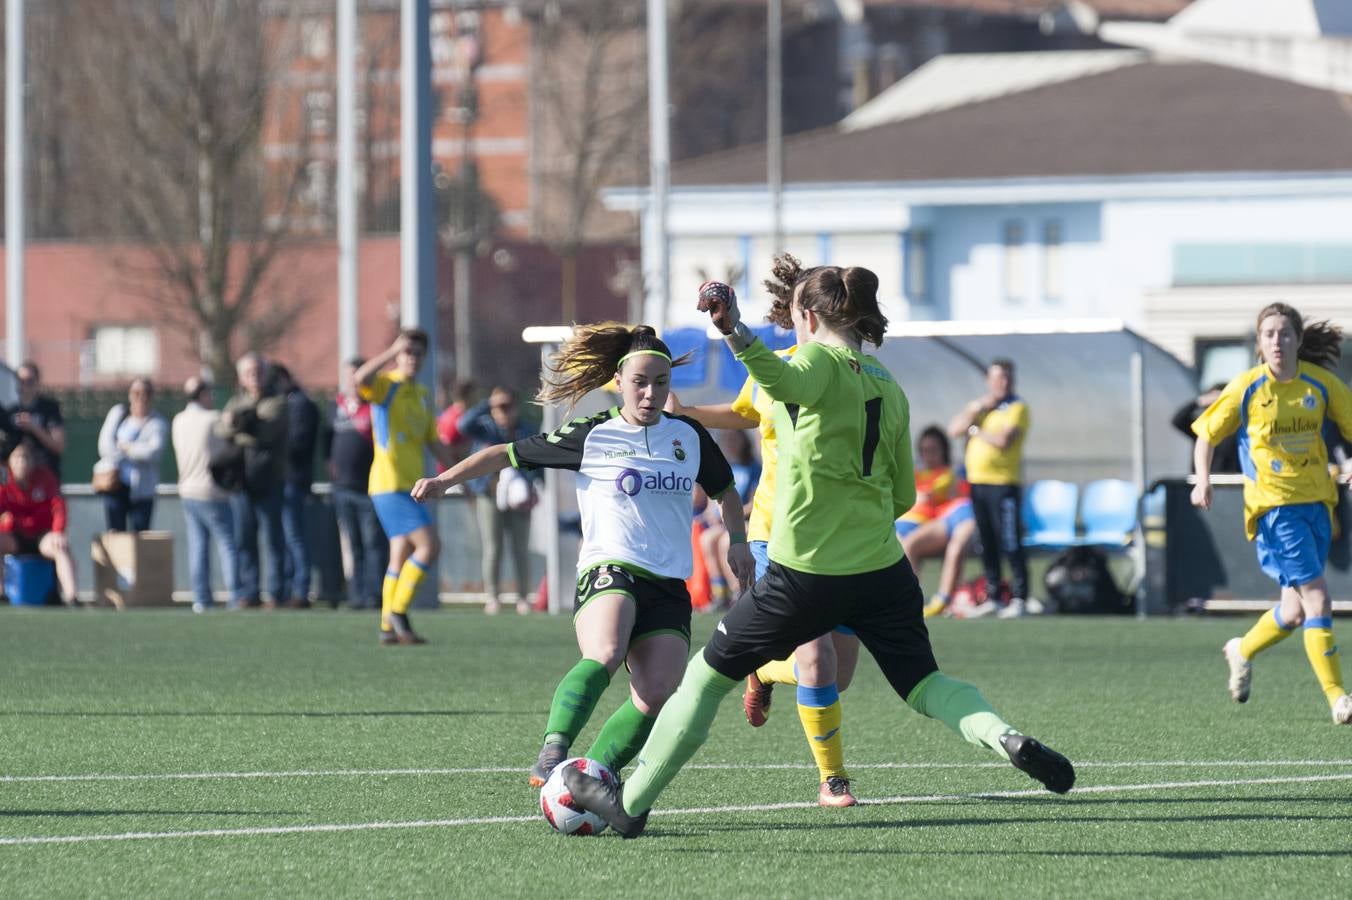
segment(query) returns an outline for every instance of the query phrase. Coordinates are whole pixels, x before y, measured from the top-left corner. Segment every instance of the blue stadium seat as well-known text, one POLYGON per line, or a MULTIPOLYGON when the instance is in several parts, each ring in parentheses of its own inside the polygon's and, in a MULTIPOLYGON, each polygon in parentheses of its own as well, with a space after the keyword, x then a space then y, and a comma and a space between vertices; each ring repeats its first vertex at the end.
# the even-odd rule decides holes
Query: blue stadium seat
POLYGON ((1072 546, 1079 543, 1076 534, 1076 505, 1079 487, 1073 483, 1056 480, 1043 480, 1032 483, 1025 492, 1023 506, 1024 536, 1024 546, 1051 549, 1058 549, 1072 546))
POLYGON ((1109 548, 1124 548, 1132 542, 1137 523, 1138 496, 1135 485, 1131 482, 1118 479, 1105 479, 1092 482, 1085 487, 1081 502, 1080 515, 1086 530, 1082 543, 1109 548))

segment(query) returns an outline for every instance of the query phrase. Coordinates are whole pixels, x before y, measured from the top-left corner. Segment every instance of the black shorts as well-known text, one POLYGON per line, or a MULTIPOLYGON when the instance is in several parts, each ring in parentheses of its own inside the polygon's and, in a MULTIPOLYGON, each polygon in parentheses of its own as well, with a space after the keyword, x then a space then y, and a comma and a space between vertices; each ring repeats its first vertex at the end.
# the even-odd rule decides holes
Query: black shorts
POLYGON ((685 583, 679 579, 658 579, 641 576, 617 564, 612 563, 595 566, 583 573, 578 580, 575 598, 574 619, 588 602, 598 597, 613 594, 626 595, 635 601, 636 618, 628 640, 631 645, 641 639, 664 633, 679 635, 688 646, 691 638, 692 605, 685 583))
POLYGON ((885 569, 853 575, 816 575, 795 570, 771 562, 765 575, 742 595, 719 625, 704 651, 705 662, 721 674, 740 681, 767 661, 786 658, 797 647, 844 624, 854 630, 898 694, 905 699, 919 682, 938 669, 923 620, 923 595, 909 561, 903 559, 885 569))

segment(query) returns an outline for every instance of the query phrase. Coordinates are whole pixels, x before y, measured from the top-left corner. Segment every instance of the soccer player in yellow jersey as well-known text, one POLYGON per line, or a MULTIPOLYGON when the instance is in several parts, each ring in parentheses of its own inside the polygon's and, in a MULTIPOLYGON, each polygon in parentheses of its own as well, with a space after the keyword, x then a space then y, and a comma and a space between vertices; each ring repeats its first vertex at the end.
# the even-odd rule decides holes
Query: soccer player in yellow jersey
POLYGON ((371 404, 374 453, 368 488, 377 516, 390 542, 389 565, 382 585, 381 644, 416 644, 424 642, 409 625, 408 610, 419 587, 439 553, 440 545, 434 522, 428 508, 415 502, 407 493, 425 473, 424 451, 430 451, 445 468, 453 464, 452 453, 437 437, 435 414, 426 388, 415 381, 428 347, 427 335, 419 329, 404 329, 389 348, 364 363, 353 376, 360 396, 371 404))
POLYGON ((1345 438, 1352 437, 1352 391, 1330 369, 1340 355, 1342 332, 1325 321, 1305 325, 1299 313, 1284 303, 1271 303, 1258 314, 1257 345, 1260 364, 1232 380, 1192 427, 1197 436, 1194 453, 1195 485, 1191 499, 1195 507, 1211 508, 1210 462, 1216 443, 1236 431, 1243 475, 1246 536, 1255 543, 1261 569, 1280 584, 1280 602, 1243 636, 1229 640, 1222 649, 1229 668, 1229 693, 1235 702, 1246 702, 1250 693, 1253 657, 1289 636, 1303 624, 1305 651, 1337 724, 1352 724, 1352 698, 1345 693, 1338 649, 1333 639, 1331 608, 1324 571, 1331 543, 1331 515, 1337 500, 1338 485, 1329 470, 1323 430, 1331 422, 1345 438))
POLYGON ((965 458, 966 476, 971 488, 972 507, 982 545, 982 559, 988 595, 968 617, 996 612, 995 600, 999 591, 1002 555, 1010 564, 1012 597, 1008 606, 999 612, 1002 617, 1023 615, 1029 587, 1027 563, 1022 543, 1022 450, 1030 424, 1030 410, 1023 399, 1014 394, 1014 363, 1008 359, 995 359, 988 367, 986 373, 987 394, 968 404, 949 424, 949 435, 955 438, 967 436, 965 458))

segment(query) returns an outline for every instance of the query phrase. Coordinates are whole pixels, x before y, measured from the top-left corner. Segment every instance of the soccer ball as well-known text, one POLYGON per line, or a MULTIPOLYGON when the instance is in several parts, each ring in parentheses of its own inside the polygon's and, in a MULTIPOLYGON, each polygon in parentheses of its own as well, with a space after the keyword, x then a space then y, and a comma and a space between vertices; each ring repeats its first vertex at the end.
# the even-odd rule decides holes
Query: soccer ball
POLYGON ((553 770, 540 791, 540 808, 547 822, 558 832, 568 835, 593 835, 602 833, 608 826, 602 818, 575 805, 562 777, 565 768, 572 767, 610 784, 616 784, 616 778, 610 770, 597 761, 582 757, 565 759, 553 770))

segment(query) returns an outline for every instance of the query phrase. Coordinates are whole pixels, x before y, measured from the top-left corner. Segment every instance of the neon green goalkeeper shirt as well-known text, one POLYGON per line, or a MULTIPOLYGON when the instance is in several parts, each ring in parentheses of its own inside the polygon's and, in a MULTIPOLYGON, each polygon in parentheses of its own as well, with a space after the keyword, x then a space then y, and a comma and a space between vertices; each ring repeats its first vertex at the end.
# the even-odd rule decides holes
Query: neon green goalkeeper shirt
POLYGON ((848 348, 808 342, 787 362, 758 340, 737 356, 767 395, 774 399, 773 420, 779 443, 777 484, 768 556, 779 565, 814 574, 843 575, 881 570, 897 562, 903 555, 893 522, 914 504, 915 490, 907 398, 890 373, 874 357, 848 348))

